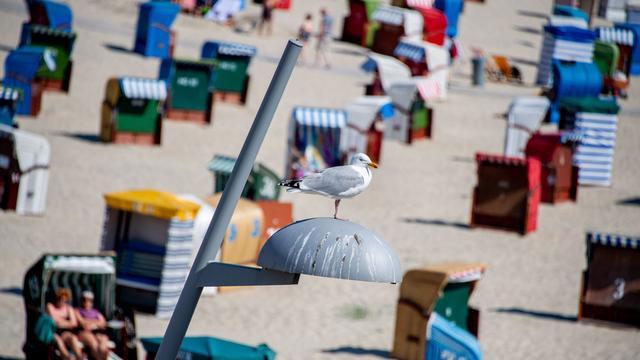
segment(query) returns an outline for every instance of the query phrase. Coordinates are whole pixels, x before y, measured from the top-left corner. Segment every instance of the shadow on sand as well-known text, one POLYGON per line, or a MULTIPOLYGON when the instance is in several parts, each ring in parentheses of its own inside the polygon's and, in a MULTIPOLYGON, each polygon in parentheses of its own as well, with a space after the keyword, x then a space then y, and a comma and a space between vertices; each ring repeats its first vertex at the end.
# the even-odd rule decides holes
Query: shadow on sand
POLYGON ((58 134, 66 137, 73 138, 87 142, 96 143, 102 143, 101 139, 100 139, 99 135, 91 133, 84 133, 66 132, 62 132, 58 134))
POLYGON ((578 317, 574 316, 566 315, 549 312, 530 310, 517 307, 510 307, 508 308, 501 308, 491 309, 492 312, 511 314, 528 316, 542 319, 562 321, 571 322, 576 322, 578 317))
POLYGON ((548 14, 543 13, 534 11, 526 10, 518 10, 518 15, 537 18, 543 19, 547 19, 548 15, 548 14))
POLYGON ((401 222, 402 221, 406 223, 426 225, 448 226, 463 229, 470 229, 469 225, 464 223, 458 222, 454 222, 438 219, 434 219, 412 218, 401 218, 401 222))
POLYGON ((128 54, 132 55, 136 55, 138 56, 140 55, 132 50, 132 49, 124 47, 125 46, 114 44, 108 43, 104 43, 103 46, 108 49, 112 51, 128 54))
POLYGON ((537 35, 541 35, 542 33, 543 32, 539 29, 531 27, 525 26, 521 26, 517 25, 513 27, 515 30, 526 33, 537 35))
MULTIPOLYGON (((22 296, 22 289, 19 287, 14 287, 6 287, 0 288, 0 293, 11 294, 11 295, 22 296)), ((2 359, 1 356, 0 359, 2 359)))
POLYGON ((619 205, 636 206, 640 206, 640 197, 631 197, 633 198, 622 199, 617 201, 618 206, 619 205))
POLYGON ((510 57, 510 60, 515 63, 528 66, 537 67, 538 65, 538 61, 530 60, 517 57, 510 57))
POLYGON ((332 349, 327 349, 322 351, 323 353, 334 354, 346 353, 354 355, 369 356, 375 356, 383 358, 389 358, 390 354, 388 350, 374 349, 368 349, 357 347, 345 346, 341 347, 332 349))

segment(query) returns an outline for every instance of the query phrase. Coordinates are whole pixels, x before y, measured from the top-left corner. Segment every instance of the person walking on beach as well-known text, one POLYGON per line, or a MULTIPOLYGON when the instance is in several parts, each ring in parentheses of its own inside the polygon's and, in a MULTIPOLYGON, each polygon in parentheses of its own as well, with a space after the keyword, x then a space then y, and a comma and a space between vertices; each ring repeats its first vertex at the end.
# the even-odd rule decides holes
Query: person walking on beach
POLYGON ((321 58, 324 63, 325 68, 329 69, 331 66, 328 55, 328 48, 330 43, 332 39, 332 33, 333 19, 327 12, 326 8, 322 8, 320 11, 321 18, 319 31, 318 36, 318 40, 316 50, 316 56, 315 65, 319 66, 321 58))
POLYGON ((305 63, 305 49, 308 44, 313 30, 312 15, 309 13, 307 13, 303 22, 299 29, 298 35, 298 39, 303 45, 299 58, 300 58, 300 63, 303 64, 305 63))
POLYGON ((261 20, 258 27, 258 35, 262 35, 264 27, 266 26, 266 34, 271 36, 272 32, 272 16, 273 10, 277 4, 277 0, 263 0, 263 4, 262 11, 261 20))

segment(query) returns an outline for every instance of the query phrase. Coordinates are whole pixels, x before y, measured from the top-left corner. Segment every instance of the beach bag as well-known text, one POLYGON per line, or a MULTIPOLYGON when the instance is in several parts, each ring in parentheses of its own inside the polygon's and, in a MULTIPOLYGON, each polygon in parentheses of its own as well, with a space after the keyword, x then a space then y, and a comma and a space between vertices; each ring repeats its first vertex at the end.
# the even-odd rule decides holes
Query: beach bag
POLYGON ((42 314, 38 319, 35 325, 34 331, 37 339, 43 343, 48 345, 53 342, 55 334, 57 327, 53 318, 46 314, 42 314))

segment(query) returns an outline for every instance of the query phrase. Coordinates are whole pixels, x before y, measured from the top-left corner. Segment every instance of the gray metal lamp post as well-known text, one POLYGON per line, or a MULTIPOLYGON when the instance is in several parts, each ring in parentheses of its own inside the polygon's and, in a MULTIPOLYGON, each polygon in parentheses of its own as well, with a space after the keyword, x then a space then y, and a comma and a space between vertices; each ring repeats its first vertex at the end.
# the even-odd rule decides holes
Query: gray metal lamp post
POLYGON ((301 273, 305 274, 356 280, 395 283, 399 282, 402 275, 397 255, 383 240, 362 226, 346 221, 329 218, 318 218, 299 221, 276 232, 265 244, 259 256, 258 263, 262 268, 256 268, 217 262, 213 261, 222 244, 224 235, 281 97, 298 58, 302 46, 299 42, 290 40, 287 45, 243 146, 185 283, 158 350, 157 360, 174 360, 185 335, 203 288, 209 286, 277 285, 297 284, 301 273))

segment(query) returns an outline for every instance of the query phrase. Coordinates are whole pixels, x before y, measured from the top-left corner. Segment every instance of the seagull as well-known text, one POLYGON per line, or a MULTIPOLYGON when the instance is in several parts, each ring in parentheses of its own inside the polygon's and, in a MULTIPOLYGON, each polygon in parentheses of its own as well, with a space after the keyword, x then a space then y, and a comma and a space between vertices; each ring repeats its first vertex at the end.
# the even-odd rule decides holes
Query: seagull
POLYGON ((359 153, 352 156, 349 165, 331 167, 323 170, 317 173, 313 173, 300 179, 290 179, 282 181, 278 184, 288 188, 287 192, 297 193, 298 192, 321 195, 335 200, 335 206, 334 219, 338 219, 337 215, 340 202, 342 199, 355 197, 364 191, 369 185, 372 178, 372 174, 370 168, 375 168, 379 167, 365 153, 359 153))

